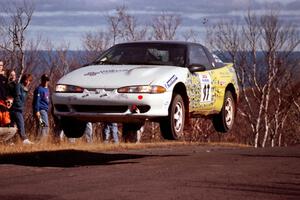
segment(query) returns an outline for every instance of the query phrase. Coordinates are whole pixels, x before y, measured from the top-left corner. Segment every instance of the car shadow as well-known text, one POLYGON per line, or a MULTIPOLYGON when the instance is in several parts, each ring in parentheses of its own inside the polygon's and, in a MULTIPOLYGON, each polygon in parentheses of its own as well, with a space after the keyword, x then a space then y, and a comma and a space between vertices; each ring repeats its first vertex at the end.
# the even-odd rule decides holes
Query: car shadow
POLYGON ((108 165, 119 164, 134 163, 133 160, 142 158, 147 157, 154 156, 152 155, 125 154, 115 153, 101 153, 93 152, 78 150, 59 150, 55 151, 44 151, 24 153, 16 153, 0 155, 0 164, 10 164, 27 166, 38 167, 74 167, 96 165, 108 165))

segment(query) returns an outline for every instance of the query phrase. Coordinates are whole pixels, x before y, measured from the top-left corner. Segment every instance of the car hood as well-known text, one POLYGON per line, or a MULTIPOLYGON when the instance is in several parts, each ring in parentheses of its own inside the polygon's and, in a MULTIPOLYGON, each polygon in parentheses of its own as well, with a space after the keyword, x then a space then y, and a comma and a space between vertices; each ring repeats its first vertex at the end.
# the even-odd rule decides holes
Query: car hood
POLYGON ((175 73, 176 69, 181 68, 174 66, 160 66, 138 65, 94 65, 80 68, 69 73, 63 77, 58 81, 58 84, 62 84, 73 85, 82 87, 87 88, 117 88, 125 86, 134 85, 141 85, 160 84, 159 80, 165 81, 167 79, 175 73))

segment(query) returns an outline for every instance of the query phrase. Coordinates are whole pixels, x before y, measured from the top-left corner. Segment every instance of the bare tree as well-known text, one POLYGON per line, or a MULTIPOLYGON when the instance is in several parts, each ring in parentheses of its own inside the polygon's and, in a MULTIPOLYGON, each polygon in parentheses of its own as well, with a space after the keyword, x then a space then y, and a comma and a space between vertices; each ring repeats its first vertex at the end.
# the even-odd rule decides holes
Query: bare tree
POLYGON ((121 30, 122 31, 120 27, 121 21, 122 20, 121 18, 123 11, 124 13, 125 7, 123 7, 125 6, 116 8, 116 15, 109 15, 106 17, 109 25, 109 31, 112 35, 113 46, 116 42, 118 38, 121 34, 121 30))
POLYGON ((135 41, 142 40, 146 38, 147 29, 147 25, 143 26, 139 26, 137 18, 132 15, 128 14, 128 12, 126 8, 124 8, 120 11, 123 11, 118 13, 121 19, 121 36, 123 40, 128 41, 135 41))
POLYGON ((97 32, 90 32, 85 35, 82 40, 83 46, 86 53, 85 57, 83 58, 85 61, 85 63, 88 63, 93 61, 104 51, 110 47, 111 43, 111 38, 109 34, 105 32, 101 31, 97 32))
POLYGON ((147 34, 147 26, 140 26, 136 17, 128 13, 127 7, 123 6, 119 7, 117 7, 115 11, 116 11, 114 15, 110 15, 106 16, 109 27, 109 31, 112 36, 113 46, 118 40, 118 39, 122 41, 135 41, 145 39, 147 34))
POLYGON ((229 22, 221 21, 221 22, 215 25, 214 25, 208 29, 207 38, 210 45, 214 49, 221 50, 225 52, 229 53, 230 56, 233 63, 236 64, 237 62, 238 51, 239 51, 241 43, 239 22, 235 22, 233 21, 229 22))
POLYGON ((241 87, 243 104, 239 108, 239 112, 247 121, 251 128, 254 138, 254 147, 260 146, 265 147, 269 138, 273 138, 278 135, 279 128, 284 126, 284 122, 291 108, 286 106, 284 110, 282 106, 285 100, 282 94, 286 91, 287 85, 291 80, 288 74, 292 69, 288 64, 289 56, 299 44, 299 33, 290 25, 285 25, 281 23, 277 12, 272 10, 267 14, 262 16, 258 16, 249 11, 245 19, 245 25, 241 27, 239 24, 221 22, 208 30, 210 44, 225 54, 229 56, 234 63, 237 69, 239 82, 241 87), (281 110, 270 107, 271 104, 278 104, 281 110), (282 79, 287 80, 286 84, 283 83, 282 79))
MULTIPOLYGON (((265 128, 263 141, 261 146, 265 147, 269 134, 271 123, 270 121, 274 116, 269 107, 271 99, 271 94, 274 90, 273 85, 275 84, 277 85, 275 89, 280 95, 280 90, 286 87, 282 82, 281 78, 288 78, 284 75, 293 69, 287 69, 287 58, 294 50, 298 46, 300 41, 299 34, 296 32, 294 27, 289 24, 285 25, 281 23, 277 12, 271 10, 269 14, 261 17, 261 25, 262 35, 263 49, 265 53, 265 58, 267 65, 267 80, 264 86, 265 91, 264 118, 265 128), (285 69, 280 69, 283 65, 285 69), (284 62, 285 64, 281 63, 284 62)), ((277 95, 280 100, 277 100, 280 102, 283 96, 277 95)), ((288 80, 292 80, 289 77, 288 80)))
POLYGON ((6 15, 2 15, 1 21, 2 25, 0 28, 1 35, 2 40, 0 46, 3 50, 7 51, 11 56, 11 65, 18 66, 18 73, 20 78, 23 73, 26 67, 25 59, 26 39, 25 34, 31 21, 34 10, 34 6, 32 2, 23 0, 23 4, 17 4, 17 2, 13 2, 10 4, 4 7, 3 11, 6 15))
POLYGON ((159 40, 174 40, 178 29, 181 24, 182 20, 180 16, 178 15, 165 12, 162 12, 161 14, 155 17, 154 18, 151 25, 154 39, 159 40))
POLYGON ((88 52, 85 59, 89 62, 96 59, 99 55, 102 52, 117 42, 124 41, 133 41, 142 40, 146 38, 147 34, 147 26, 143 26, 139 25, 137 18, 134 16, 129 14, 127 9, 124 5, 115 9, 115 13, 111 15, 107 15, 106 18, 108 25, 108 32, 104 31, 94 32, 90 32, 84 35, 82 42, 85 50, 88 52))
POLYGON ((69 51, 69 45, 68 43, 64 43, 57 47, 54 46, 51 41, 45 41, 44 47, 45 49, 42 59, 43 59, 44 67, 49 71, 49 75, 52 81, 52 83, 55 83, 58 79, 72 70, 76 68, 80 67, 80 60, 78 56, 76 54, 69 51))
MULTIPOLYGON (((275 85, 276 91, 272 97, 272 98, 276 98, 277 101, 273 101, 275 110, 272 116, 271 117, 271 126, 270 135, 271 145, 273 148, 276 144, 281 147, 282 141, 282 137, 286 131, 285 128, 286 123, 292 112, 298 112, 300 115, 300 109, 296 107, 299 106, 297 102, 297 98, 298 100, 300 96, 299 88, 300 84, 298 84, 294 85, 288 84, 286 88, 280 88, 276 86, 275 85), (280 96, 279 98, 277 97, 280 96)), ((298 121, 297 119, 294 121, 298 121)))
POLYGON ((187 31, 182 35, 185 41, 198 42, 199 34, 195 31, 192 29, 191 29, 187 31))

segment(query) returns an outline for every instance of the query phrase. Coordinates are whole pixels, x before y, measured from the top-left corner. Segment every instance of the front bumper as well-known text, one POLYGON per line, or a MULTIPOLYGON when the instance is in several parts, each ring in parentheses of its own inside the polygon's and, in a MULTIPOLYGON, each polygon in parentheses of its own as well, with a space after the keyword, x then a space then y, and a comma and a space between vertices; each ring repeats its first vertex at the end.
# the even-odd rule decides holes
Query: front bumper
POLYGON ((103 121, 126 122, 142 121, 148 119, 168 116, 168 110, 172 96, 172 92, 167 92, 159 94, 131 94, 117 93, 115 90, 110 92, 102 93, 93 92, 83 93, 55 93, 52 95, 52 99, 54 107, 54 114, 58 116, 73 117, 81 120, 94 122, 103 121), (136 107, 138 109, 132 109, 136 107))

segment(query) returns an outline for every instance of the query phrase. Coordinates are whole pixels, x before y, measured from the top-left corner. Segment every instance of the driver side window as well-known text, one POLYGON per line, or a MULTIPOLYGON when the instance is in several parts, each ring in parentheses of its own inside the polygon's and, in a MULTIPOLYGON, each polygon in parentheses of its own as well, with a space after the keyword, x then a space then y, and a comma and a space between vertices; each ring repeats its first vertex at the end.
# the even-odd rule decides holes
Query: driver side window
POLYGON ((211 68, 211 63, 210 63, 204 50, 201 46, 199 46, 193 45, 195 46, 191 46, 189 56, 190 64, 199 64, 203 65, 207 68, 211 68))

